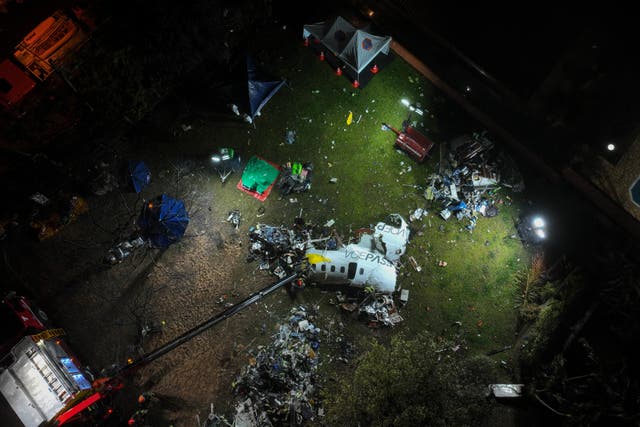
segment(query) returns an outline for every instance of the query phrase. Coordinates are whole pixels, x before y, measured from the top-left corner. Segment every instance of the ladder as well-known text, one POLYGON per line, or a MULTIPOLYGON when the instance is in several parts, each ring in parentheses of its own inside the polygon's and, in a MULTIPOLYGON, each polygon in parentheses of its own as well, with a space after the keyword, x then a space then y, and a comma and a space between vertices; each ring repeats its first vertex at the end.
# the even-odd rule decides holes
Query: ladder
POLYGON ((38 371, 49 387, 56 395, 60 402, 64 403, 69 398, 69 394, 64 384, 62 384, 45 359, 36 349, 31 349, 25 353, 27 356, 38 371))

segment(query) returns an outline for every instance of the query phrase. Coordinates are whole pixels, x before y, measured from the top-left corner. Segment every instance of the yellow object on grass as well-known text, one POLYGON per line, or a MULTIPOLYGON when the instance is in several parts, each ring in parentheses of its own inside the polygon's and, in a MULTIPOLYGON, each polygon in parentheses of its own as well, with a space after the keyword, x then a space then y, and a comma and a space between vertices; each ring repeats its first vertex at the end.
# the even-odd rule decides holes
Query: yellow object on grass
POLYGON ((311 253, 307 254, 306 253, 306 257, 311 264, 315 264, 323 262, 331 262, 331 259, 325 257, 319 254, 311 253))
POLYGON ((352 124, 353 118, 353 114, 350 110, 348 116, 346 120, 346 124, 348 125, 352 124))

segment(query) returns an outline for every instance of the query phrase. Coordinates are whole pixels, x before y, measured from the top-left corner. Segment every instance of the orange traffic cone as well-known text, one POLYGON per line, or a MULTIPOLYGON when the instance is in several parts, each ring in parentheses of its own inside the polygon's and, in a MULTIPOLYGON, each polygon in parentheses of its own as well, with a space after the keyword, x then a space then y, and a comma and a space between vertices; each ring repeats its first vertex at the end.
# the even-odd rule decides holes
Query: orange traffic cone
POLYGON ((378 64, 373 64, 375 65, 371 68, 371 72, 374 74, 376 74, 379 70, 379 69, 377 65, 378 64))
POLYGON ((343 73, 341 67, 337 67, 335 74, 338 76, 341 76, 343 73))
POLYGON ((308 37, 304 39, 304 46, 307 47, 309 46, 309 41, 308 37))
POLYGON ((320 55, 319 57, 320 61, 324 61, 325 59, 324 51, 322 51, 321 50, 320 55))
POLYGON ((359 84, 358 80, 354 80, 352 85, 354 89, 355 88, 359 88, 359 84))

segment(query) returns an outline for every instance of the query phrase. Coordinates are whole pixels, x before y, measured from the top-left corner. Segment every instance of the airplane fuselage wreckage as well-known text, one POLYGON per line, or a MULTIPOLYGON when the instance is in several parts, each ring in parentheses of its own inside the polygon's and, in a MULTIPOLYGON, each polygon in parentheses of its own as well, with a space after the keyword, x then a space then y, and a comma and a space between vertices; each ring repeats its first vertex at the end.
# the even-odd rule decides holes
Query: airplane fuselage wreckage
POLYGON ((312 246, 307 249, 306 256, 310 266, 309 281, 321 284, 346 284, 357 287, 373 287, 377 292, 389 294, 395 292, 397 275, 396 266, 399 259, 405 252, 410 233, 406 222, 399 214, 392 214, 391 218, 395 224, 391 225, 384 222, 379 222, 370 233, 363 233, 357 244, 350 244, 330 250, 326 249, 319 249, 312 246))

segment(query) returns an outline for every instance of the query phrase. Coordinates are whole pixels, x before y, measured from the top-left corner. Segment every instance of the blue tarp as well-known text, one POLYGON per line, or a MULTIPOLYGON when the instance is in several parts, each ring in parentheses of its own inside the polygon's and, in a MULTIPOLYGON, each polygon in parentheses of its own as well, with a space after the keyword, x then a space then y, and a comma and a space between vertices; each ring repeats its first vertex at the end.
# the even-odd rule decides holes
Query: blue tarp
POLYGON ((274 79, 264 76, 260 76, 253 59, 249 56, 247 56, 247 68, 249 107, 249 114, 252 119, 257 115, 264 106, 280 89, 285 84, 285 80, 274 79))
POLYGON ((461 210, 467 208, 466 202, 462 201, 457 202, 459 203, 455 203, 448 206, 447 209, 452 212, 460 211, 461 210))
POLYGON ((130 160, 128 166, 132 184, 134 189, 137 194, 150 183, 151 179, 151 175, 150 171, 143 161, 136 161, 130 160))
POLYGON ((165 248, 180 240, 184 234, 189 222, 189 217, 183 202, 172 198, 163 194, 145 205, 138 219, 138 225, 142 232, 143 237, 147 239, 154 247, 165 248))
POLYGON ((635 182, 630 188, 630 195, 632 200, 636 205, 640 206, 640 178, 638 178, 635 182))

